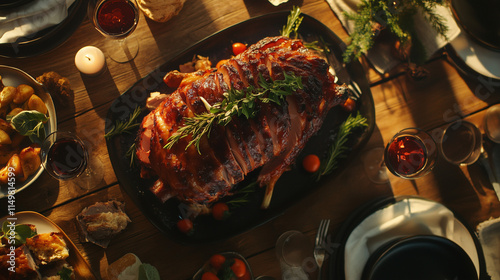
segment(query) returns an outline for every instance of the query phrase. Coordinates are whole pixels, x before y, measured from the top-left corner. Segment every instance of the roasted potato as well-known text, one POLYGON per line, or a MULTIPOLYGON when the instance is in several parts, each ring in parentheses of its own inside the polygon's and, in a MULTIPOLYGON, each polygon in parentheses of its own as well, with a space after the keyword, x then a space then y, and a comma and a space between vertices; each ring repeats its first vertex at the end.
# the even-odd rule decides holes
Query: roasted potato
POLYGON ((24 178, 24 176, 19 156, 15 153, 10 159, 5 167, 0 170, 0 184, 6 184, 8 183, 9 175, 9 167, 11 167, 11 169, 15 176, 16 180, 16 182, 22 181, 24 178))
POLYGON ((12 101, 16 93, 16 88, 11 86, 5 86, 0 93, 0 107, 3 107, 1 108, 8 106, 12 101))
POLYGON ((3 119, 0 119, 0 130, 2 130, 6 132, 6 133, 10 135, 14 130, 14 129, 11 125, 10 123, 3 119))
POLYGON ((8 133, 3 130, 0 130, 0 144, 5 145, 7 145, 12 143, 12 141, 8 133))
POLYGON ((41 98, 36 95, 33 94, 29 99, 27 102, 27 105, 28 109, 33 110, 35 110, 46 115, 48 110, 45 104, 41 98))
POLYGON ((23 109, 21 108, 15 108, 11 110, 6 116, 7 119, 11 118, 23 111, 23 109))
POLYGON ((24 179, 25 180, 32 174, 33 174, 37 171, 41 164, 40 153, 40 147, 29 146, 25 148, 19 153, 19 158, 21 163, 24 179))
POLYGON ((20 84, 16 89, 16 93, 13 99, 13 102, 17 104, 22 104, 28 100, 34 94, 34 90, 31 86, 24 84, 20 84))

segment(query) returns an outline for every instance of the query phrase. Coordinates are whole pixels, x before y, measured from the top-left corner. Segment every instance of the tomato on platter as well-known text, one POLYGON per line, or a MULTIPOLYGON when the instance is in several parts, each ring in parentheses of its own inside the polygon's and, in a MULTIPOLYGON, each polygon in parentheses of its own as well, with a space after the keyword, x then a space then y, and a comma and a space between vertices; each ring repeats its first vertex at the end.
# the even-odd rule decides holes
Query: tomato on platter
POLYGON ((219 280, 219 279, 213 272, 209 271, 208 271, 204 273, 203 274, 201 278, 201 280, 219 280))
POLYGON ((342 107, 345 111, 350 112, 354 111, 355 107, 356 107, 356 103, 355 102, 352 98, 347 98, 345 102, 341 104, 342 107))
POLYGON ((177 226, 178 228, 181 232, 189 235, 190 234, 193 232, 193 224, 191 220, 186 218, 182 219, 181 219, 177 222, 177 226))
POLYGON ((235 276, 239 278, 244 276, 247 270, 245 263, 240 259, 236 258, 235 257, 234 262, 231 266, 231 269, 235 275, 235 276))
POLYGON ((303 167, 307 172, 312 173, 313 173, 319 170, 320 166, 320 160, 318 156, 314 154, 310 154, 305 157, 302 162, 303 167))
POLYGON ((232 48, 234 56, 235 55, 237 55, 241 53, 247 49, 247 46, 245 44, 237 42, 237 43, 232 44, 232 48))
POLYGON ((229 208, 227 204, 223 202, 221 202, 214 204, 212 207, 212 216, 217 220, 225 220, 229 215, 229 208))
POLYGON ((217 270, 217 271, 221 269, 226 260, 225 256, 224 256, 220 254, 214 254, 216 255, 212 255, 209 260, 210 265, 217 270))

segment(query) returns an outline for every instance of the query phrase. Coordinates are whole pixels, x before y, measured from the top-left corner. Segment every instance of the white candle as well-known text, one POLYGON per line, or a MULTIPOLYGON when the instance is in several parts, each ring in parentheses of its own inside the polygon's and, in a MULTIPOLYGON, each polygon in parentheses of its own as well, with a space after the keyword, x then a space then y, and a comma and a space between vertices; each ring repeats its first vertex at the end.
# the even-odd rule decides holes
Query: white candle
POLYGON ((84 74, 89 75, 96 75, 101 73, 105 67, 106 63, 104 53, 100 49, 93 46, 86 46, 78 51, 75 57, 75 64, 79 71, 84 74))

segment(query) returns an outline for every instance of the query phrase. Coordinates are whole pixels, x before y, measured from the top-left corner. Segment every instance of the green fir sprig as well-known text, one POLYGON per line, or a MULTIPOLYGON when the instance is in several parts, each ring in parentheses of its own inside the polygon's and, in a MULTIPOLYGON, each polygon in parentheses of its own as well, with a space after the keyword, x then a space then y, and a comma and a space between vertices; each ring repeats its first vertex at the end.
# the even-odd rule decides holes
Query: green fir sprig
POLYGON ((447 1, 443 0, 362 0, 356 13, 344 13, 347 19, 354 21, 354 30, 350 36, 350 43, 343 55, 344 62, 348 63, 353 59, 359 58, 363 53, 367 53, 372 47, 375 39, 381 30, 388 29, 400 42, 402 46, 411 46, 411 53, 409 61, 419 64, 423 63, 427 56, 423 45, 416 34, 414 17, 417 13, 421 13, 441 37, 446 38, 447 27, 442 16, 436 14, 434 8, 439 5, 445 5, 447 1))
POLYGON ((316 180, 318 180, 323 176, 329 174, 338 167, 339 160, 345 156, 345 152, 349 149, 346 145, 349 136, 355 129, 368 126, 367 119, 361 115, 358 110, 356 116, 349 115, 349 117, 340 125, 339 130, 334 142, 330 148, 327 159, 321 163, 320 168, 315 174, 316 180))
POLYGON ((275 103, 279 105, 284 101, 287 96, 302 88, 301 78, 291 74, 284 73, 284 79, 268 81, 261 75, 259 81, 259 87, 250 86, 244 89, 238 90, 233 88, 224 93, 224 98, 222 102, 211 105, 203 98, 201 98, 205 105, 207 112, 195 115, 194 117, 185 117, 183 126, 182 126, 168 138, 167 143, 164 148, 169 149, 181 139, 190 135, 192 137, 185 149, 194 144, 200 153, 199 146, 203 135, 209 137, 211 130, 214 125, 218 125, 225 126, 230 123, 233 117, 239 117, 243 116, 248 119, 252 118, 257 114, 258 110, 257 102, 268 103, 275 103))

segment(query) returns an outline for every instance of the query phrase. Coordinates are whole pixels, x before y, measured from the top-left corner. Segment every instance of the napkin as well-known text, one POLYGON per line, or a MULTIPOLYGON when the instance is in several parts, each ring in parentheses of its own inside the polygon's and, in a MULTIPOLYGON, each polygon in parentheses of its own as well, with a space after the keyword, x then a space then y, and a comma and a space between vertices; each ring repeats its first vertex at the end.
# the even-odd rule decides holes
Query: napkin
POLYGON ((63 21, 68 16, 68 9, 75 0, 36 0, 27 4, 14 9, 0 11, 0 43, 13 43, 22 38, 28 39, 35 34, 35 33, 48 27, 56 25, 63 21))
MULTIPOLYGON (((429 58, 439 49, 445 46, 448 42, 447 40, 438 34, 426 20, 422 14, 417 14, 414 19, 417 23, 415 24, 416 32, 424 47, 429 58)), ((380 44, 375 44, 371 50, 366 55, 368 59, 376 70, 381 73, 384 73, 390 70, 395 66, 400 63, 391 53, 391 46, 380 44)), ((349 20, 345 17, 344 12, 351 13, 355 13, 360 0, 327 0, 332 10, 337 16, 348 33, 351 34, 354 29, 354 21, 349 20)), ((445 6, 437 6, 435 9, 436 14, 441 15, 445 24, 448 26, 447 36, 450 41, 457 37, 460 33, 460 29, 456 23, 449 7, 445 6)))
POLYGON ((491 280, 500 280, 500 217, 495 219, 491 219, 483 222, 478 225, 478 233, 480 242, 482 246, 488 273, 491 277, 491 280))
POLYGON ((444 237, 449 239, 460 245, 469 255, 475 266, 479 277, 479 261, 474 241, 466 227, 457 220, 449 209, 438 203, 422 199, 414 198, 407 198, 402 200, 375 212, 362 221, 351 233, 345 245, 345 280, 360 280, 365 265, 370 255, 382 245, 389 241, 404 237, 418 235, 434 235, 444 237))

